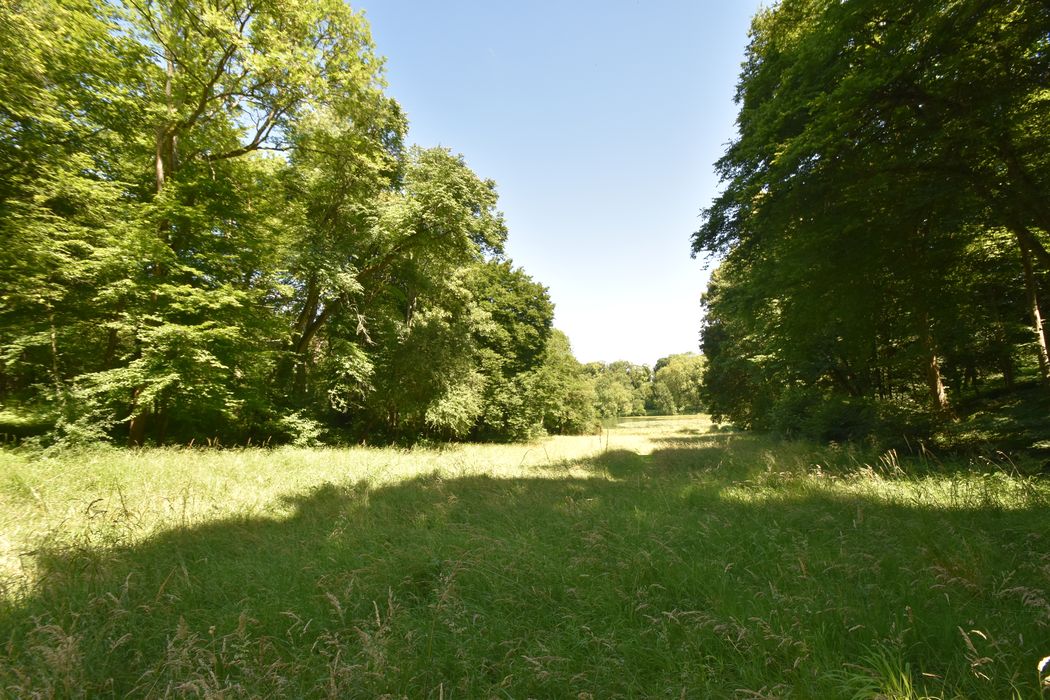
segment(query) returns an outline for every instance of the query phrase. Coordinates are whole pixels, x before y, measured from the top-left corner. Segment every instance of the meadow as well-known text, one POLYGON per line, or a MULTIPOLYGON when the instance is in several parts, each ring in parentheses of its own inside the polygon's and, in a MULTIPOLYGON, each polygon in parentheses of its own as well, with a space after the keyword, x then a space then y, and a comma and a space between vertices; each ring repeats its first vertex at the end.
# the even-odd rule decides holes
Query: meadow
POLYGON ((627 419, 599 436, 553 437, 531 444, 399 448, 93 449, 55 454, 0 451, 0 697, 767 698, 1034 698, 1045 694, 1039 661, 1050 652, 1050 483, 1033 466, 1001 454, 947 460, 920 448, 911 454, 792 442, 718 429, 702 416, 627 419))

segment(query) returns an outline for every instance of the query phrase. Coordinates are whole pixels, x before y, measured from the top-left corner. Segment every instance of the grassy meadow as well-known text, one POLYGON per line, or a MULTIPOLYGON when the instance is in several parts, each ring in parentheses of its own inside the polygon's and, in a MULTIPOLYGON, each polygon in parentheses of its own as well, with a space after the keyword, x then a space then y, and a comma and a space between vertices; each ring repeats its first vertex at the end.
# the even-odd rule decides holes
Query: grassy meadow
POLYGON ((928 452, 910 456, 785 442, 717 429, 701 416, 626 420, 600 436, 551 438, 528 445, 458 445, 434 448, 92 450, 48 456, 0 452, 0 697, 774 698, 1041 698, 1040 660, 1050 652, 1050 483, 1003 455, 944 463, 928 452))

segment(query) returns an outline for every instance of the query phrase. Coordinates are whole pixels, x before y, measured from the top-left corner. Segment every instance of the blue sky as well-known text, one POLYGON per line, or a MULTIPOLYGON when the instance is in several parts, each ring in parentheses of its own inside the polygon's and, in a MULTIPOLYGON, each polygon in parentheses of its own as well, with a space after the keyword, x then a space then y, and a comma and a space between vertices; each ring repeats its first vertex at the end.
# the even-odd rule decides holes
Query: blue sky
POLYGON ((603 1, 360 0, 355 6, 367 11, 378 53, 387 57, 388 92, 400 102, 410 121, 409 141, 425 146, 443 145, 462 155, 479 176, 495 179, 509 228, 508 255, 548 289, 556 307, 555 325, 568 334, 580 361, 625 359, 651 365, 662 355, 698 350, 699 298, 708 280, 703 261, 689 259, 689 239, 718 185, 712 166, 734 134, 735 107, 732 100, 751 17, 761 4, 755 0, 603 1))

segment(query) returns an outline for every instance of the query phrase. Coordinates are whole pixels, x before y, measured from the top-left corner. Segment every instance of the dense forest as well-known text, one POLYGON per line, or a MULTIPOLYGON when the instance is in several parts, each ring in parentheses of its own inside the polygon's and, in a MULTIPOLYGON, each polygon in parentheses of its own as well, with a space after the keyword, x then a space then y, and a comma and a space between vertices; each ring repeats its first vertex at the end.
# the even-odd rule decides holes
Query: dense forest
POLYGON ((1042 305, 1050 286, 1050 6, 1043 2, 967 0, 888 3, 883 0, 785 0, 756 15, 738 87, 738 135, 717 165, 725 189, 707 210, 693 241, 694 253, 723 256, 704 298, 703 352, 708 363, 703 392, 713 414, 747 426, 835 441, 869 436, 922 437, 957 419, 963 400, 987 392, 1023 389, 1043 400, 1050 366, 1042 305))
POLYGON ((668 412, 698 408, 675 359, 658 384, 647 367, 584 366, 574 359, 566 337, 552 328, 553 305, 545 288, 504 256, 505 228, 493 182, 480 178, 449 150, 406 146, 407 118, 384 90, 381 58, 375 53, 364 18, 339 0, 302 3, 228 1, 203 7, 189 2, 26 1, 0 6, 0 23, 21 41, 0 45, 0 287, 0 398, 4 432, 70 442, 115 438, 132 444, 198 441, 308 443, 319 439, 524 438, 543 432, 584 432, 596 429, 599 419, 659 407, 668 412))

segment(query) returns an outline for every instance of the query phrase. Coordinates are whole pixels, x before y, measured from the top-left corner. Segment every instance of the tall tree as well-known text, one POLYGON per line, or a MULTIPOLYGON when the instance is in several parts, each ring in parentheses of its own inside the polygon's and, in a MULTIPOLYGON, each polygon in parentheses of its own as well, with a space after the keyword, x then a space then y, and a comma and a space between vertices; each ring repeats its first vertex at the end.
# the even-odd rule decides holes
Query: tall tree
POLYGON ((382 196, 372 236, 377 246, 365 259, 369 261, 359 275, 361 324, 375 348, 374 394, 366 401, 367 421, 378 429, 398 433, 420 433, 428 430, 462 436, 473 426, 481 407, 482 378, 477 374, 474 308, 468 282, 470 270, 489 256, 501 253, 507 230, 496 205, 495 183, 477 177, 460 158, 441 148, 425 150, 416 148, 409 152, 401 187, 382 196))
POLYGON ((475 341, 479 349, 479 366, 485 378, 483 407, 475 433, 478 437, 502 439, 518 439, 531 437, 543 430, 543 403, 535 385, 539 378, 535 371, 541 363, 551 335, 554 309, 545 287, 535 281, 521 268, 514 268, 510 260, 491 260, 471 270, 470 286, 475 306, 483 314, 475 331, 475 341))
POLYGON ((97 289, 128 268, 120 247, 137 216, 126 200, 123 168, 129 161, 129 146, 117 129, 137 103, 139 47, 111 33, 117 17, 112 6, 88 1, 56 3, 30 1, 0 4, 0 23, 15 41, 0 42, 0 284, 5 290, 0 298, 0 342, 4 347, 0 368, 0 401, 46 405, 51 420, 67 423, 77 410, 71 405, 72 377, 113 362, 111 302, 97 289))
MULTIPOLYGON (((1004 327, 987 313, 974 314, 963 292, 967 281, 992 260, 1044 260, 1048 230, 1040 212, 1050 184, 1043 175, 1046 155, 1045 86, 1050 67, 1047 8, 1040 4, 926 0, 904 8, 879 0, 787 0, 757 16, 737 95, 739 135, 717 166, 728 187, 705 213, 703 226, 694 237, 694 251, 726 255, 727 272, 709 293, 704 344, 711 361, 707 385, 717 408, 716 389, 734 395, 752 421, 769 412, 778 393, 796 384, 853 398, 890 396, 924 387, 929 411, 946 415, 950 409, 943 368, 975 355, 959 339, 995 335, 985 324, 1004 327), (1001 226, 1014 232, 1018 254, 1005 257, 981 241, 998 241, 1001 226), (742 388, 755 381, 769 389, 742 388)), ((1012 317, 1026 295, 1038 349, 1045 335, 1039 319, 1038 276, 1033 271, 1013 292, 1012 317)), ((1022 276, 1000 272, 1003 283, 1022 276)))
POLYGON ((702 404, 700 396, 705 364, 703 356, 693 353, 685 353, 668 356, 657 361, 653 379, 653 397, 660 412, 669 414, 698 412, 702 410, 702 404))
POLYGON ((59 437, 82 440, 125 434, 131 444, 197 439, 314 438, 327 428, 333 436, 460 437, 476 429, 502 386, 504 424, 538 429, 546 409, 540 367, 547 361, 553 309, 544 287, 500 259, 507 231, 496 204, 495 184, 472 173, 461 158, 443 149, 404 149, 405 119, 396 102, 383 94, 382 60, 375 55, 364 18, 339 0, 198 2, 194 0, 21 0, 0 5, 0 22, 27 42, 0 42, 0 283, 0 396, 6 415, 35 415, 59 437))
POLYGON ((595 407, 597 399, 593 380, 573 355, 568 337, 561 331, 553 329, 543 353, 540 366, 536 369, 532 387, 542 409, 542 425, 547 432, 557 434, 573 434, 598 432, 600 425, 595 407))
POLYGON ((258 153, 292 149, 300 123, 324 108, 343 121, 357 121, 359 133, 384 109, 378 65, 364 19, 342 2, 320 0, 298 4, 227 1, 206 5, 181 1, 129 1, 117 30, 136 41, 148 54, 141 108, 151 123, 149 132, 135 135, 143 145, 150 143, 151 194, 142 191, 149 213, 137 244, 147 262, 140 283, 149 291, 136 305, 134 317, 130 432, 133 445, 143 441, 151 415, 163 416, 172 400, 201 396, 200 386, 215 386, 214 400, 225 404, 231 399, 223 376, 238 372, 223 354, 223 345, 240 348, 251 335, 251 313, 268 294, 273 268, 266 269, 280 224, 259 203, 279 189, 273 175, 283 166, 268 164, 258 153))

